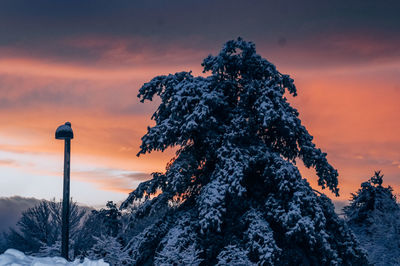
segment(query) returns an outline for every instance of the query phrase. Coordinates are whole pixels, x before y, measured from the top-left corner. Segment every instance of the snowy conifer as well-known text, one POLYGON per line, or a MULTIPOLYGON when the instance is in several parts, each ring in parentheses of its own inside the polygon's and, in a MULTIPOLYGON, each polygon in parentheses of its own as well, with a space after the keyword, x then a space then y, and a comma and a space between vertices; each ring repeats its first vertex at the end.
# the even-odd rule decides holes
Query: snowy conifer
POLYGON ((131 265, 131 259, 127 252, 123 251, 122 245, 115 237, 103 235, 99 237, 93 237, 97 243, 89 250, 87 258, 95 260, 101 259, 113 266, 116 265, 131 265))
POLYGON ((337 172, 328 162, 324 153, 313 144, 313 138, 301 123, 297 110, 290 106, 286 98, 286 92, 296 97, 297 91, 292 79, 276 70, 275 66, 256 53, 254 44, 240 39, 226 43, 218 56, 208 56, 202 63, 205 73, 212 72, 208 77, 194 77, 190 71, 155 77, 141 88, 138 95, 142 102, 153 99, 155 95, 161 97, 161 103, 152 117, 156 123, 142 139, 141 149, 138 155, 157 150, 162 152, 169 147, 179 146, 176 158, 168 165, 165 173, 155 173, 152 180, 141 183, 120 207, 126 208, 134 201, 145 201, 132 217, 132 227, 137 219, 162 212, 163 216, 131 239, 126 247, 136 266, 148 263, 180 265, 185 261, 181 254, 187 254, 188 258, 204 265, 216 264, 305 265, 361 265, 366 263, 366 258, 351 232, 335 213, 331 201, 323 195, 317 194, 301 176, 294 162, 299 158, 306 166, 315 168, 320 186, 338 194, 337 172), (159 191, 163 191, 157 197, 150 197, 159 191))
POLYGON ((393 193, 393 189, 390 186, 386 187, 382 186, 383 180, 383 176, 379 170, 368 181, 361 184, 361 188, 353 195, 349 206, 344 207, 344 212, 349 225, 356 235, 360 242, 362 247, 367 250, 369 261, 375 265, 400 265, 400 208, 393 193))

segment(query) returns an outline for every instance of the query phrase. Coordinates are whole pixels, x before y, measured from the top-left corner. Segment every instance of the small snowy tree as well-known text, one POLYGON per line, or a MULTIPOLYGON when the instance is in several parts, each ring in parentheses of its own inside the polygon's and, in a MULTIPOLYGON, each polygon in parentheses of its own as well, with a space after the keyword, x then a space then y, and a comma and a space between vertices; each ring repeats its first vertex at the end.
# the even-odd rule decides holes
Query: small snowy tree
POLYGON ((121 232, 122 228, 121 213, 117 207, 112 201, 108 201, 105 208, 100 209, 99 211, 93 209, 83 224, 81 230, 77 234, 75 248, 75 255, 82 258, 87 256, 89 250, 96 244, 97 240, 106 237, 117 237, 121 232))
POLYGON ((292 79, 276 70, 275 66, 257 54, 254 44, 240 39, 226 43, 218 56, 208 56, 203 62, 204 72, 212 72, 208 77, 195 77, 189 72, 182 72, 172 75, 155 77, 141 88, 138 95, 142 102, 153 99, 155 95, 161 97, 161 103, 152 117, 156 123, 142 139, 141 149, 138 155, 163 150, 178 145, 177 155, 168 166, 165 173, 154 173, 152 179, 142 183, 129 196, 121 208, 126 208, 135 201, 145 201, 133 215, 131 223, 138 219, 161 212, 164 216, 157 219, 141 233, 133 237, 126 247, 136 266, 147 263, 184 265, 183 253, 194 261, 206 265, 214 264, 307 265, 361 265, 366 263, 366 258, 351 232, 334 212, 333 204, 326 196, 316 193, 301 176, 295 164, 297 159, 302 160, 306 167, 314 167, 319 178, 318 183, 322 188, 329 188, 333 193, 338 194, 337 172, 328 162, 324 153, 313 144, 313 138, 301 123, 297 110, 290 106, 286 98, 286 92, 296 97, 297 91, 292 79), (160 195, 152 196, 160 191, 160 195))
POLYGON ((43 201, 33 207, 28 209, 22 213, 21 219, 17 222, 17 229, 11 229, 7 236, 7 243, 9 248, 15 248, 28 253, 38 252, 41 246, 46 245, 52 245, 57 239, 57 230, 54 225, 54 221, 52 218, 52 212, 51 205, 48 201, 43 201))
MULTIPOLYGON (((50 201, 42 201, 37 205, 24 211, 20 219, 17 224, 17 229, 11 229, 6 238, 6 243, 8 248, 14 248, 29 254, 35 253, 34 254, 46 256, 49 255, 60 255, 61 250, 58 251, 58 254, 54 253, 57 242, 61 240, 61 228, 62 218, 61 214, 62 206, 62 202, 50 201)), ((86 212, 86 210, 80 207, 74 202, 70 206, 70 238, 74 240, 80 227, 80 224, 86 212)), ((74 250, 71 245, 71 250, 74 250)))
POLYGON ((115 237, 119 234, 122 226, 121 217, 121 213, 113 202, 114 201, 108 201, 106 205, 106 209, 101 209, 99 212, 99 217, 101 217, 105 226, 107 235, 108 235, 115 237))
MULTIPOLYGON (((45 244, 42 245, 38 252, 33 254, 34 255, 40 257, 51 257, 60 256, 61 246, 61 241, 57 240, 54 244, 51 245, 45 244)), ((69 257, 73 257, 71 251, 68 252, 70 252, 69 257)))
POLYGON ((383 180, 383 176, 380 171, 376 171, 374 175, 367 182, 363 182, 360 189, 354 194, 353 193, 349 206, 344 207, 344 212, 349 225, 356 235, 362 245, 367 251, 370 262, 376 265, 400 265, 400 208, 393 193, 393 189, 390 186, 386 187, 382 186, 383 180))
POLYGON ((131 259, 126 251, 124 251, 122 246, 120 242, 116 238, 112 236, 105 236, 103 235, 99 237, 93 237, 97 243, 88 251, 88 258, 96 260, 97 259, 103 259, 111 265, 131 265, 131 259))
MULTIPOLYGON (((55 243, 50 245, 46 244, 43 244, 40 248, 38 252, 34 253, 32 253, 33 256, 42 257, 60 257, 61 255, 61 239, 60 239, 55 242, 55 243)), ((72 238, 69 242, 69 253, 68 257, 71 258, 75 258, 75 242, 72 238)))

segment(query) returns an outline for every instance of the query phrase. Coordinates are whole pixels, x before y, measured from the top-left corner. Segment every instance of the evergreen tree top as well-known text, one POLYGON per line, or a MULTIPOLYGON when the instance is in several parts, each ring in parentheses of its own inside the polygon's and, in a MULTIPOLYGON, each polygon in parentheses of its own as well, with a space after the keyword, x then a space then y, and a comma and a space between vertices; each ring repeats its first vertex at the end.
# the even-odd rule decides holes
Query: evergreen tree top
POLYGON ((391 186, 386 187, 382 186, 383 180, 384 175, 379 171, 375 171, 374 175, 368 181, 361 184, 361 188, 354 194, 353 193, 350 201, 350 205, 345 207, 344 211, 350 222, 365 222, 366 219, 372 215, 385 214, 389 212, 396 212, 400 211, 399 205, 397 204, 395 195, 393 195, 393 190, 391 186))
POLYGON ((278 153, 287 160, 293 162, 299 157, 307 167, 314 167, 319 178, 318 183, 323 188, 327 187, 338 196, 338 172, 328 162, 325 154, 312 143, 313 138, 302 124, 298 116, 298 111, 291 107, 284 95, 286 91, 296 97, 297 93, 293 80, 288 76, 277 71, 274 65, 256 53, 255 44, 239 39, 228 41, 217 56, 209 55, 203 62, 204 72, 212 72, 209 77, 195 77, 189 72, 182 72, 165 76, 157 76, 140 88, 138 96, 141 101, 152 100, 155 95, 159 96, 162 102, 152 117, 157 125, 148 128, 148 132, 142 139, 142 144, 138 156, 156 150, 162 151, 169 147, 180 146, 179 154, 191 147, 195 147, 197 159, 203 160, 213 160, 216 156, 217 148, 229 143, 233 145, 249 146, 267 145, 270 151, 278 153))
POLYGON ((380 169, 379 171, 375 171, 374 176, 371 177, 369 181, 370 184, 377 185, 379 187, 381 187, 383 182, 383 176, 385 175, 381 174, 381 173, 380 169))

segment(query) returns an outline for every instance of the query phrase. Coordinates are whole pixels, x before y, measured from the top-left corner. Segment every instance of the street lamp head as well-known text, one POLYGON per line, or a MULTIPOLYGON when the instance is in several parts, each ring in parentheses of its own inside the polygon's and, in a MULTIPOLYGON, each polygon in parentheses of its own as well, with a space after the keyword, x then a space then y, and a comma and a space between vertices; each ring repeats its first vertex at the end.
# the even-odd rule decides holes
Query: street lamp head
POLYGON ((73 139, 73 131, 71 127, 71 123, 70 122, 66 122, 65 124, 58 127, 55 133, 55 138, 58 139, 73 139))

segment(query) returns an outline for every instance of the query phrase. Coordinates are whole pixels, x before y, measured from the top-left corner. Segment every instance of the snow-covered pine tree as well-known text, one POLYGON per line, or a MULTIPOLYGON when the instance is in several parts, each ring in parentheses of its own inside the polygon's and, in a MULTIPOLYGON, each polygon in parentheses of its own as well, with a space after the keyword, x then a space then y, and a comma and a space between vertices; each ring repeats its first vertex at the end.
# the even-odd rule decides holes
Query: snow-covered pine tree
POLYGON ((337 172, 328 162, 325 154, 313 144, 312 137, 301 123, 297 110, 290 106, 285 96, 285 92, 296 96, 296 89, 292 79, 276 70, 275 66, 256 53, 254 44, 239 38, 225 44, 219 55, 207 57, 203 62, 204 72, 212 72, 208 77, 194 77, 189 71, 154 78, 140 89, 138 97, 143 101, 152 100, 155 95, 161 97, 161 103, 152 117, 156 123, 142 139, 141 149, 138 155, 156 150, 163 151, 169 147, 178 146, 177 155, 168 166, 165 173, 154 173, 152 179, 142 183, 129 196, 121 207, 126 208, 133 202, 139 200, 145 201, 133 215, 131 223, 134 227, 135 220, 161 212, 163 216, 131 239, 125 248, 137 266, 147 263, 183 265, 187 257, 195 265, 255 263, 262 265, 366 265, 366 258, 351 232, 335 213, 331 201, 325 196, 315 192, 300 174, 295 164, 295 159, 301 159, 307 167, 314 167, 319 178, 318 183, 323 188, 327 187, 334 193, 338 194, 337 172), (158 196, 150 197, 159 191, 163 191, 158 196))
POLYGON ((400 265, 400 207, 396 201, 396 197, 393 194, 393 190, 390 186, 386 187, 382 186, 383 180, 383 176, 380 171, 376 171, 374 175, 367 182, 363 182, 360 189, 354 194, 353 193, 349 205, 344 208, 345 216, 350 227, 356 235, 360 242, 362 247, 367 250, 369 261, 375 265, 400 265))

